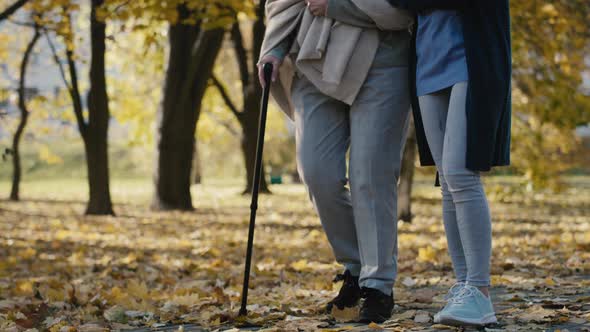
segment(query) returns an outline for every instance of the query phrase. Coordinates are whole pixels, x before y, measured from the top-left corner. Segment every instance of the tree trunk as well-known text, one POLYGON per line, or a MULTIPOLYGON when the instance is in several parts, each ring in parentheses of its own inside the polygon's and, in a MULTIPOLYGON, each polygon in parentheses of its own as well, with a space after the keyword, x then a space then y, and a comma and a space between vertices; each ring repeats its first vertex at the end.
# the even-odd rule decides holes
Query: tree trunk
POLYGON ((22 171, 21 167, 19 146, 22 135, 26 126, 29 114, 26 103, 27 102, 26 89, 26 77, 29 61, 33 50, 41 35, 38 27, 36 27, 33 38, 32 38, 27 47, 23 56, 20 69, 20 77, 18 95, 19 93, 19 107, 21 114, 21 118, 13 139, 12 150, 13 170, 12 185, 10 199, 14 201, 19 201, 19 191, 22 171))
MULTIPOLYGON (((248 176, 247 187, 245 191, 250 192, 253 186, 253 176, 255 165, 255 160, 260 112, 260 101, 262 97, 262 89, 257 79, 250 79, 250 87, 246 88, 243 118, 244 135, 243 140, 243 152, 248 155, 246 158, 246 164, 248 176)), ((257 19, 254 23, 252 29, 252 56, 250 63, 252 73, 256 73, 258 60, 260 56, 260 52, 265 33, 266 27, 264 22, 265 18, 265 8, 266 0, 260 0, 257 9, 257 19)), ((260 192, 265 193, 270 193, 266 179, 264 163, 262 164, 262 174, 260 186, 260 192)))
MULTIPOLYGON (((243 193, 246 194, 251 193, 253 186, 253 181, 255 166, 259 125, 260 109, 260 102, 262 95, 262 89, 257 79, 257 73, 258 69, 257 65, 266 28, 264 23, 265 15, 264 11, 266 0, 260 0, 256 12, 257 17, 252 27, 251 57, 248 57, 239 23, 235 23, 232 28, 231 35, 240 72, 243 90, 243 108, 241 113, 233 110, 242 128, 242 141, 241 145, 246 171, 246 181, 247 185, 243 193)), ((265 175, 264 165, 263 163, 260 187, 260 193, 270 193, 265 175)))
POLYGON ((106 24, 98 20, 96 14, 97 9, 103 4, 105 0, 91 0, 91 51, 92 57, 90 67, 90 90, 88 94, 88 121, 87 132, 84 140, 87 164, 89 187, 89 200, 85 214, 100 215, 110 215, 114 214, 110 195, 109 180, 108 149, 108 128, 110 116, 109 111, 105 72, 106 30, 106 24))
POLYGON ((192 183, 195 184, 201 184, 202 182, 202 170, 200 156, 197 142, 196 141, 194 145, 193 158, 193 178, 192 183))
POLYGON ((411 222, 412 218, 411 203, 411 197, 413 182, 417 146, 415 134, 415 129, 413 119, 411 120, 408 132, 408 136, 403 156, 400 180, 398 191, 398 218, 406 222, 411 222))
MULTIPOLYGON (((248 194, 252 192, 254 181, 255 163, 256 159, 260 111, 260 98, 263 95, 257 81, 256 83, 251 83, 250 92, 245 95, 244 110, 241 114, 240 121, 243 133, 241 145, 243 155, 246 169, 247 185, 243 193, 248 194)), ((263 163, 262 168, 262 176, 260 182, 259 193, 270 193, 265 174, 265 168, 263 163)))
MULTIPOLYGON (((156 140, 157 139, 156 164, 154 176, 155 192, 151 208, 159 210, 193 210, 190 188, 196 124, 200 110, 200 105, 208 84, 216 57, 220 50, 224 33, 222 29, 207 30, 203 31, 198 25, 176 24, 169 27, 170 56, 169 56, 162 103, 158 111, 156 140)), ((180 6, 179 11, 181 19, 191 13, 185 8, 180 6)))

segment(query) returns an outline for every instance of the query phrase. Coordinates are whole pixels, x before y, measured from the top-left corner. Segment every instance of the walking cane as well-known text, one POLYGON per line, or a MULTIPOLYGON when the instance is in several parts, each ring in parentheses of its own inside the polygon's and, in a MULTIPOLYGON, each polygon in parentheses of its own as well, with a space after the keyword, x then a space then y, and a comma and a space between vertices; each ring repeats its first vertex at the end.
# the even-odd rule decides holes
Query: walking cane
POLYGON ((271 78, 273 70, 273 65, 267 62, 263 67, 265 86, 263 90, 263 94, 261 104, 261 111, 259 121, 259 126, 258 141, 254 176, 252 192, 251 210, 247 249, 244 276, 241 307, 239 314, 241 317, 247 315, 247 300, 253 247, 256 213, 257 209, 259 188, 261 178, 262 164, 265 130, 268 106, 270 90, 271 78))

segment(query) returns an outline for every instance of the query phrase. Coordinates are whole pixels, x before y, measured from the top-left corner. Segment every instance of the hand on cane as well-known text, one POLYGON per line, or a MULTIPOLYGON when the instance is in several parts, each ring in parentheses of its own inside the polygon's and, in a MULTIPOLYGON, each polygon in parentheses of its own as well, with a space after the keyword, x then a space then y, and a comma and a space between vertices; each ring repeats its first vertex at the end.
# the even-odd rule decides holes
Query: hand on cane
POLYGON ((271 78, 271 81, 274 82, 278 76, 279 70, 280 65, 282 64, 282 60, 272 55, 265 55, 260 61, 258 65, 258 75, 260 83, 262 87, 266 87, 266 84, 264 76, 264 64, 269 63, 273 64, 273 70, 271 78))

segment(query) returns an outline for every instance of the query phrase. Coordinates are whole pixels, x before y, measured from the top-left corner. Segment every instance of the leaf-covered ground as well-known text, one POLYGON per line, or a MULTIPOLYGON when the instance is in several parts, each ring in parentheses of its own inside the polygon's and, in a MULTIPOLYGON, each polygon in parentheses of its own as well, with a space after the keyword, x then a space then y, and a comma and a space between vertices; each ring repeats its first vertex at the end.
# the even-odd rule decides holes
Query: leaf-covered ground
MULTIPOLYGON (((232 183, 194 186, 195 212, 149 212, 149 183, 145 181, 114 181, 113 197, 116 203, 117 217, 83 217, 86 187, 82 181, 64 180, 23 184, 25 199, 21 202, 0 201, 0 331, 102 331, 122 329, 157 328, 185 324, 172 330, 246 330, 264 329, 268 331, 357 331, 382 328, 394 331, 411 330, 453 330, 449 327, 432 324, 432 315, 441 305, 441 295, 453 282, 440 215, 438 193, 427 180, 416 185, 414 209, 415 218, 412 224, 399 224, 399 276, 395 291, 397 305, 393 319, 378 327, 335 322, 321 312, 324 303, 334 296, 337 286, 330 281, 340 268, 333 263, 330 249, 303 187, 299 185, 274 186, 272 196, 261 196, 258 220, 250 300, 250 316, 246 319, 236 319, 239 305, 249 210, 249 197, 239 195, 241 187, 232 183)), ((590 330, 590 178, 570 178, 571 188, 560 194, 524 194, 514 180, 489 179, 488 184, 494 219, 493 295, 500 323, 491 330, 534 330, 548 329, 590 330)), ((8 193, 8 184, 0 181, 0 190, 8 193)), ((351 313, 342 313, 341 318, 351 317, 351 313)))

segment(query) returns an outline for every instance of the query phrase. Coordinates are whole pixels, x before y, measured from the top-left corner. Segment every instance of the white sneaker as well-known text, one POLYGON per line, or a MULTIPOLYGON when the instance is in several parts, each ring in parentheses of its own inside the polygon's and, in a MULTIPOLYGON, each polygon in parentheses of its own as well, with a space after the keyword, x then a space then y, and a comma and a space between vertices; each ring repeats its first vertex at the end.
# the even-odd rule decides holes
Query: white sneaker
POLYGON ((447 325, 456 325, 454 326, 470 325, 483 326, 488 324, 497 323, 497 319, 495 315, 493 305, 490 298, 485 296, 478 288, 465 284, 457 295, 450 299, 447 306, 438 315, 439 323, 447 325))
POLYGON ((458 295, 465 285, 465 282, 457 282, 452 286, 444 297, 444 300, 447 301, 447 302, 441 311, 434 315, 434 323, 440 323, 440 314, 444 312, 449 306, 449 301, 457 295, 458 295))

